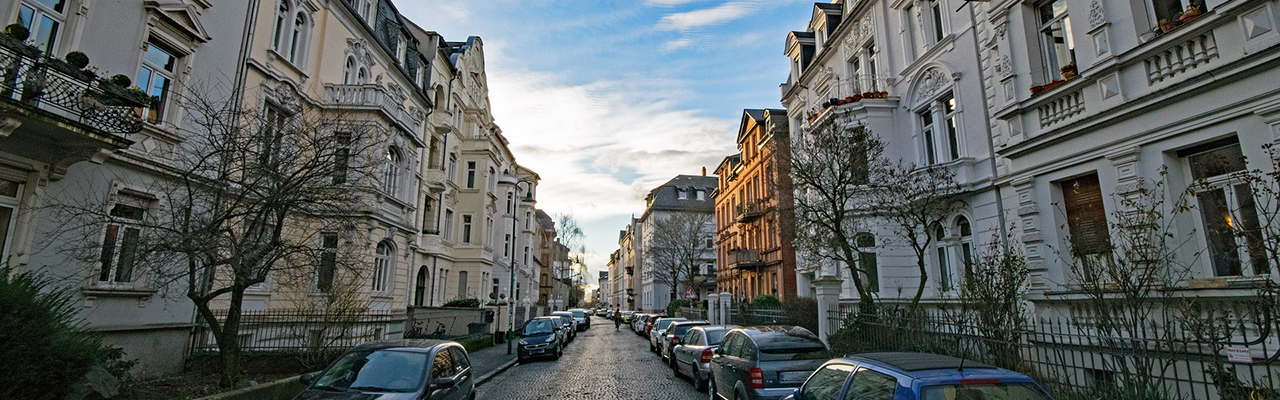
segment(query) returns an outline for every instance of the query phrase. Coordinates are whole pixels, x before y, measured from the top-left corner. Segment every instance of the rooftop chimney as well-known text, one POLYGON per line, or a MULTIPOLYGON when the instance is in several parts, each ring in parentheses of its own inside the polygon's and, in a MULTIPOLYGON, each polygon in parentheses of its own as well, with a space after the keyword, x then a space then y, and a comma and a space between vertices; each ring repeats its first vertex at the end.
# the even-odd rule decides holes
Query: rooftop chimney
POLYGON ((703 177, 705 177, 707 173, 706 167, 704 165, 701 170, 701 173, 703 177))

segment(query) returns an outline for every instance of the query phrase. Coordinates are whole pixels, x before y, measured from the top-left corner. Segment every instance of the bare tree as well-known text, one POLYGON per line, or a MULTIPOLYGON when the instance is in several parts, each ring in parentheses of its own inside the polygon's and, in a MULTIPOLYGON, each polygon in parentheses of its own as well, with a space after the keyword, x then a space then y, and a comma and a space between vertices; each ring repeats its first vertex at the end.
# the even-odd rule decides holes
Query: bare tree
MULTIPOLYGON (((918 286, 910 304, 910 311, 917 311, 929 277, 926 262, 932 244, 940 238, 940 228, 945 224, 947 219, 965 205, 960 198, 961 190, 954 177, 954 172, 945 166, 932 166, 918 167, 913 164, 900 161, 889 167, 875 170, 867 191, 871 208, 865 211, 891 227, 899 240, 906 243, 916 257, 918 286)), ((889 165, 887 160, 875 165, 889 165)))
POLYGON ((653 242, 648 254, 654 265, 654 279, 667 285, 670 289, 670 300, 677 300, 679 287, 689 288, 694 286, 693 278, 698 265, 707 257, 706 253, 710 250, 704 245, 706 237, 712 233, 711 227, 713 214, 683 212, 670 214, 667 218, 660 219, 654 224, 653 242))
POLYGON ((871 197, 868 191, 871 176, 889 166, 884 160, 885 143, 868 129, 861 127, 842 131, 819 131, 793 137, 791 151, 778 153, 790 166, 792 184, 795 189, 794 210, 784 214, 795 221, 784 221, 783 226, 793 229, 796 249, 813 258, 831 260, 845 265, 849 269, 863 309, 868 311, 874 304, 876 290, 864 275, 867 271, 859 262, 859 248, 857 239, 867 231, 871 197))
MULTIPOLYGON (((113 263, 116 275, 146 271, 152 286, 184 290, 202 321, 207 323, 217 343, 222 366, 220 384, 226 388, 238 383, 241 376, 239 332, 245 291, 275 275, 310 276, 319 291, 333 287, 340 263, 326 263, 326 249, 350 244, 362 211, 370 208, 377 169, 388 164, 384 137, 375 129, 354 117, 318 109, 306 103, 289 107, 246 108, 232 102, 203 97, 204 91, 192 88, 192 96, 174 100, 186 117, 174 133, 183 139, 163 160, 164 177, 129 183, 129 191, 154 196, 151 207, 132 203, 114 193, 105 201, 82 199, 53 206, 63 223, 57 235, 74 239, 63 250, 87 263, 113 263), (98 242, 106 225, 108 238, 105 245, 98 242)), ((349 273, 362 276, 354 267, 349 273)))

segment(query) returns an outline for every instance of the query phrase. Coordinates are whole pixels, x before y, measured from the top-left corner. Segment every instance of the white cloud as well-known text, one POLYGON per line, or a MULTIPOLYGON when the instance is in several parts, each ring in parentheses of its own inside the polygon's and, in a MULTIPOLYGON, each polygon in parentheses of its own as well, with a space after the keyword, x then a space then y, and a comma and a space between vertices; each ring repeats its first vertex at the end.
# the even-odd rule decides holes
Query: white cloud
POLYGON ((645 5, 649 6, 666 7, 670 7, 677 6, 694 2, 701 0, 646 0, 645 5))
POLYGON ((693 39, 687 37, 669 41, 665 43, 663 47, 665 51, 669 51, 668 52, 691 47, 694 43, 693 39))
POLYGON ((660 19, 655 28, 659 30, 670 31, 688 31, 707 26, 717 25, 738 19, 748 15, 762 7, 758 1, 736 1, 727 3, 711 8, 668 14, 660 19))

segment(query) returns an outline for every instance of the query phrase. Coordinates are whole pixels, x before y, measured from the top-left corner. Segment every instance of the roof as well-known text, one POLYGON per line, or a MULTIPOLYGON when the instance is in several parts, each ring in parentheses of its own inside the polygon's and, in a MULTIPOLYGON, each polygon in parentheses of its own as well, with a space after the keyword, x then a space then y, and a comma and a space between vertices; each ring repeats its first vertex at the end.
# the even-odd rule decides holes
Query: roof
POLYGON ((871 360, 907 372, 940 369, 958 369, 962 366, 966 369, 970 368, 983 369, 995 369, 995 367, 972 360, 963 360, 957 357, 928 353, 904 352, 873 352, 852 354, 846 357, 853 359, 862 359, 871 360))
POLYGON ((451 343, 451 341, 443 340, 415 339, 397 339, 393 340, 388 340, 368 342, 355 346, 352 350, 368 350, 399 349, 411 351, 424 352, 429 351, 436 346, 443 344, 451 343))
POLYGON ((714 213, 714 202, 709 195, 718 186, 718 178, 714 176, 679 175, 656 188, 652 189, 646 197, 649 205, 645 211, 645 218, 652 210, 682 211, 714 213), (697 200, 693 193, 688 193, 687 198, 682 200, 678 196, 678 189, 689 188, 705 191, 707 195, 701 200, 697 200))

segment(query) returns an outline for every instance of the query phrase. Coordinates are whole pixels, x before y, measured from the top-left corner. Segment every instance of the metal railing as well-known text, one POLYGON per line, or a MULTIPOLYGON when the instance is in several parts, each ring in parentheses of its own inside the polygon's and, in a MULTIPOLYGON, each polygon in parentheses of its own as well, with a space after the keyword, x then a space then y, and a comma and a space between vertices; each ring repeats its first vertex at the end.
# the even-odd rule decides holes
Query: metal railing
MULTIPOLYGON (((242 313, 238 334, 241 350, 248 352, 330 351, 347 349, 363 342, 402 337, 406 318, 405 314, 357 313, 320 313, 277 311, 246 311, 242 313)), ((192 354, 218 351, 217 343, 208 323, 199 318, 192 333, 191 348, 192 354)), ((226 319, 225 311, 215 314, 220 323, 226 319)))
POLYGON ((29 106, 84 125, 103 132, 115 134, 130 134, 142 131, 143 121, 138 111, 143 105, 123 89, 113 84, 107 83, 88 72, 78 70, 62 61, 50 58, 32 48, 8 38, 0 39, 0 98, 29 106))
POLYGON ((1214 327, 1212 339, 1183 324, 1161 325, 1146 321, 1126 333, 1102 333, 1094 323, 1079 319, 1035 319, 1015 328, 1003 329, 979 323, 964 313, 933 312, 912 316, 899 312, 858 313, 855 305, 842 305, 828 315, 833 327, 840 327, 828 338, 832 349, 844 353, 872 351, 916 351, 951 355, 1021 372, 1035 378, 1059 398, 1110 398, 1225 399, 1229 400, 1280 399, 1280 364, 1276 360, 1278 353, 1276 325, 1270 316, 1236 314, 1237 318, 1214 327))

